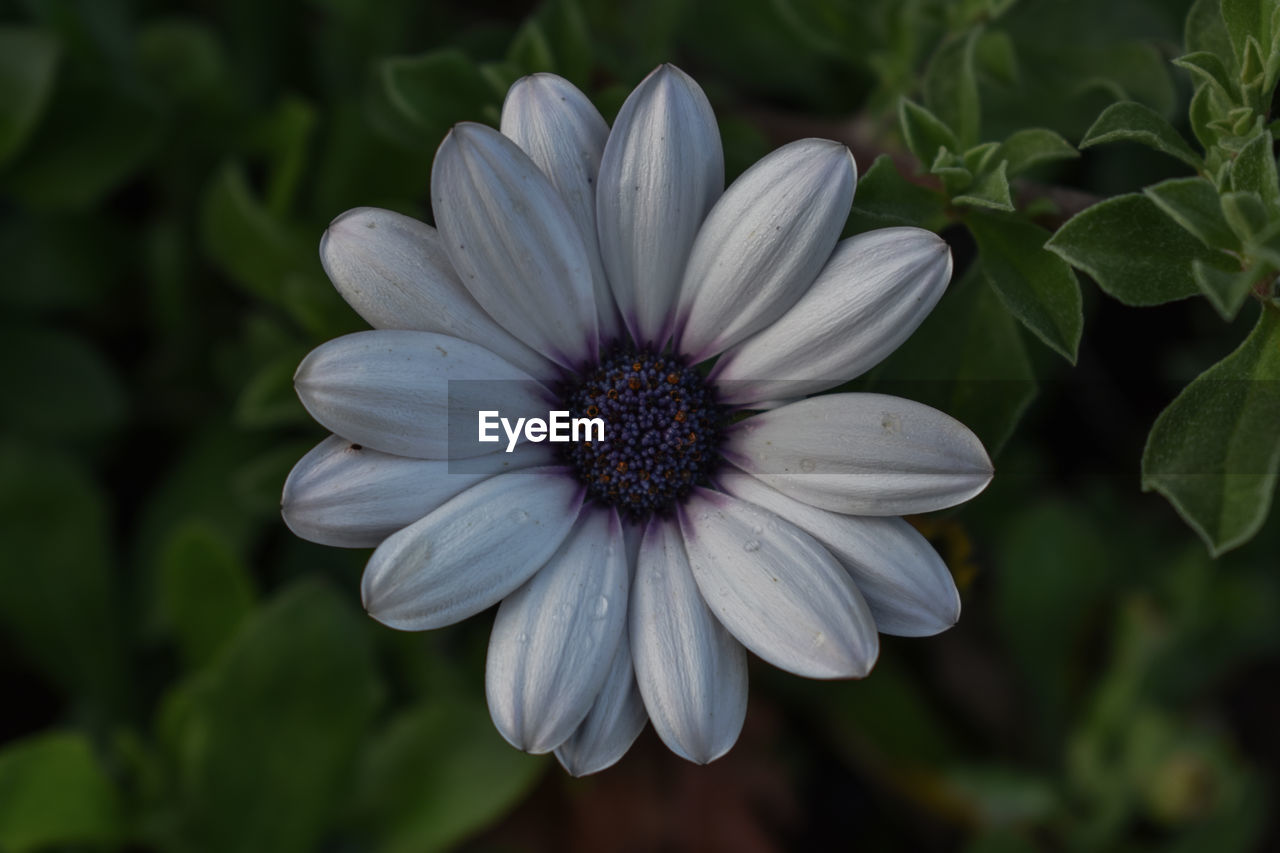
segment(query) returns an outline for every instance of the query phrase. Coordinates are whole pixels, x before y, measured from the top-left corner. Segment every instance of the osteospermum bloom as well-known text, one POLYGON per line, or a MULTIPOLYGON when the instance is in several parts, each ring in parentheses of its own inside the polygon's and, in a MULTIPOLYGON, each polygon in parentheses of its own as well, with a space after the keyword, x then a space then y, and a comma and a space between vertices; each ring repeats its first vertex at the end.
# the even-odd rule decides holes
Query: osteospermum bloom
POLYGON ((435 228, 385 209, 355 209, 335 219, 320 244, 324 266, 341 295, 375 328, 327 342, 305 357, 294 382, 309 413, 334 433, 298 463, 284 488, 284 518, 298 536, 334 546, 376 547, 364 573, 362 595, 367 612, 390 627, 417 631, 452 624, 499 604, 488 651, 486 693, 494 724, 512 745, 535 754, 552 751, 572 774, 595 772, 621 758, 649 719, 665 744, 684 758, 705 763, 727 752, 739 735, 747 704, 747 651, 792 673, 815 678, 863 677, 878 657, 878 633, 929 636, 955 623, 961 602, 950 574, 928 542, 899 516, 950 507, 982 491, 993 473, 982 444, 962 423, 921 404, 880 394, 821 393, 869 369, 909 336, 937 301, 951 276, 951 254, 938 236, 918 228, 890 228, 838 239, 852 203, 857 174, 849 150, 834 141, 807 139, 785 145, 723 189, 723 156, 714 115, 700 87, 679 69, 664 65, 645 79, 624 104, 611 130, 586 97, 564 79, 543 73, 522 79, 508 93, 498 130, 468 122, 455 127, 439 148, 431 175, 435 228), (557 409, 604 420, 604 441, 482 445, 449 439, 459 413, 489 407, 516 414, 557 409))

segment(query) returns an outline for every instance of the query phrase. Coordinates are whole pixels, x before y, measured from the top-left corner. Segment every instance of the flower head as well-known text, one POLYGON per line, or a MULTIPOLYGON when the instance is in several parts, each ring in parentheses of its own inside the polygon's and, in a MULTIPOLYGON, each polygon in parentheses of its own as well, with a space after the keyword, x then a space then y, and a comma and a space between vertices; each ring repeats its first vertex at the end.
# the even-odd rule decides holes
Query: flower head
POLYGON ((502 735, 520 750, 554 753, 571 773, 591 773, 618 761, 648 720, 671 750, 695 762, 709 762, 733 746, 744 719, 747 693, 747 650, 788 671, 815 678, 864 677, 878 655, 878 633, 928 636, 955 623, 960 601, 949 572, 922 536, 897 516, 948 507, 980 493, 991 477, 991 463, 977 438, 960 423, 924 405, 883 395, 839 393, 813 397, 869 369, 909 336, 939 298, 952 272, 949 250, 936 235, 916 228, 889 228, 839 240, 857 183, 853 158, 841 144, 808 138, 779 148, 723 189, 723 158, 714 115, 700 87, 679 69, 663 65, 630 94, 611 131, 585 95, 553 74, 528 76, 511 87, 498 131, 469 122, 455 127, 438 150, 431 179, 435 228, 389 211, 363 208, 341 215, 323 236, 321 258, 337 289, 375 329, 330 341, 306 356, 295 377, 299 396, 312 415, 335 434, 298 462, 284 489, 284 518, 298 535, 329 545, 376 548, 364 573, 363 599, 369 613, 391 627, 417 631, 453 624, 500 602, 489 645, 486 685, 491 716, 502 735), (604 440, 491 446, 458 440, 459 413, 487 408, 520 414, 556 408, 604 422, 604 440))

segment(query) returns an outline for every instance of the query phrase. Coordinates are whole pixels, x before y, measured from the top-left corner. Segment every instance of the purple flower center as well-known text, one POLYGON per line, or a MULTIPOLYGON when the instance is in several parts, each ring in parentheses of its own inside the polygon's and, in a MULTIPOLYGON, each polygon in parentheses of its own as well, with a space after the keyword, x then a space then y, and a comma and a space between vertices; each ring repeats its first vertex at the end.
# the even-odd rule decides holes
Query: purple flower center
POLYGON ((589 496, 602 504, 617 508, 624 516, 636 521, 667 514, 697 485, 704 485, 721 460, 718 450, 724 413, 715 400, 712 388, 701 375, 675 356, 634 349, 617 349, 605 354, 599 365, 566 382, 560 394, 572 417, 600 418, 604 423, 604 441, 564 443, 562 452, 588 490, 589 496))

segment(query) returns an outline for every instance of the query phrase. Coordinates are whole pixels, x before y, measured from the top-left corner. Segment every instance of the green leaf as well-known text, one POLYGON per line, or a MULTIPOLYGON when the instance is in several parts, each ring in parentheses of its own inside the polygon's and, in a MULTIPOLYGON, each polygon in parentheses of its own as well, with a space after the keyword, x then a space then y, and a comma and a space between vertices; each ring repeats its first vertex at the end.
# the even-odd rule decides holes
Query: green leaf
POLYGON ((1007 160, 1007 171, 1009 176, 1014 176, 1043 163, 1080 157, 1079 152, 1061 136, 1055 132, 1044 128, 1030 128, 1017 131, 1009 136, 1001 146, 997 156, 1007 160))
POLYGON ((869 375, 868 389, 921 401, 949 414, 971 427, 993 457, 1001 449, 1037 392, 1035 378, 1018 326, 975 267, 951 287, 916 332, 869 375))
POLYGON ((1209 248, 1239 251, 1241 242, 1224 217, 1217 190, 1209 180, 1201 177, 1188 177, 1171 179, 1146 188, 1143 192, 1165 214, 1187 231, 1196 236, 1209 248))
POLYGON ((1233 272, 1221 270, 1199 261, 1193 261, 1193 276, 1201 291, 1225 320, 1230 321, 1235 317, 1263 270, 1253 269, 1233 272))
POLYGON ((283 280, 299 267, 304 249, 299 239, 254 196, 243 170, 236 165, 227 165, 217 173, 205 195, 201 219, 201 230, 205 251, 239 284, 256 297, 278 303, 283 280))
POLYGON ((1204 51, 1197 51, 1173 60, 1174 64, 1187 70, 1192 76, 1197 86, 1208 84, 1216 87, 1223 98, 1234 100, 1238 97, 1238 89, 1222 59, 1215 54, 1204 51))
POLYGON ((32 437, 78 438, 98 435, 120 427, 126 414, 126 394, 120 379, 107 360, 81 338, 64 333, 34 326, 27 328, 5 328, 0 335, 0 373, 8 377, 8 392, 0 401, 0 419, 8 428, 32 437))
POLYGON ((547 765, 546 761, 512 749, 493 729, 486 708, 444 697, 411 708, 389 723, 370 747, 362 771, 357 811, 381 840, 380 850, 390 853, 412 853, 446 849, 493 822, 526 795, 547 765))
POLYGON ((23 145, 39 120, 51 95, 59 53, 57 41, 37 28, 6 26, 0 28, 0 166, 15 154, 23 145))
POLYGON ((234 164, 228 164, 216 174, 204 195, 200 226, 204 250, 232 279, 255 297, 285 308, 296 322, 317 338, 333 337, 351 330, 352 312, 323 275, 315 247, 321 231, 272 212, 252 193, 243 169, 234 164))
POLYGON ((187 522, 174 531, 162 549, 158 582, 159 618, 169 633, 175 636, 186 666, 193 669, 206 664, 226 644, 242 621, 247 618, 254 603, 254 592, 248 569, 224 537, 208 524, 200 522, 187 522))
POLYGON ((1007 163, 1002 160, 994 170, 978 176, 962 195, 954 196, 952 200, 956 205, 1010 212, 1014 210, 1006 171, 1007 163))
POLYGON ((182 850, 286 853, 316 849, 321 834, 332 821, 333 810, 343 804, 351 765, 381 694, 364 624, 329 587, 314 581, 292 587, 242 626, 211 670, 169 706, 167 733, 181 770, 183 818, 179 831, 182 850))
POLYGON ((537 19, 529 18, 518 30, 508 50, 507 61, 518 67, 521 73, 556 72, 557 68, 550 44, 537 19))
POLYGON ((880 155, 864 175, 859 177, 848 227, 851 234, 876 228, 897 225, 913 225, 933 230, 940 224, 944 215, 944 201, 939 193, 907 180, 899 173, 890 155, 880 155))
POLYGON ((1271 217, 1280 217, 1280 184, 1273 149, 1274 140, 1270 132, 1261 127, 1240 150, 1233 161, 1230 172, 1231 189, 1238 191, 1249 191, 1258 194, 1269 210, 1271 217))
POLYGON ((1138 306, 1156 305, 1192 296, 1200 291, 1191 273, 1191 261, 1198 260, 1221 269, 1231 269, 1230 259, 1192 239, 1150 199, 1137 193, 1105 200, 1076 215, 1058 230, 1045 247, 1077 268, 1089 274, 1106 293, 1126 304, 1138 306))
POLYGON ((924 101, 927 108, 943 122, 955 131, 959 144, 954 150, 966 149, 978 142, 981 123, 981 109, 975 69, 975 46, 983 31, 982 27, 974 27, 967 32, 944 40, 935 53, 926 69, 923 84, 924 101))
POLYGON ((940 148, 934 161, 930 168, 931 174, 938 176, 942 181, 944 190, 948 195, 957 194, 972 183, 973 175, 960 156, 945 148, 940 148))
POLYGON ((111 561, 113 550, 105 495, 75 463, 57 453, 9 440, 0 444, 0 541, 4 542, 5 558, 0 563, 0 624, 25 656, 39 665, 51 679, 69 694, 89 699, 100 713, 121 711, 128 680, 111 561))
POLYGON ((961 159, 967 169, 975 175, 981 175, 989 170, 992 165, 999 162, 997 155, 1001 144, 994 142, 986 142, 975 146, 964 152, 961 159))
POLYGON ((380 61, 375 68, 375 81, 371 106, 375 123, 392 138, 407 147, 429 146, 433 151, 454 123, 479 119, 488 107, 496 111, 500 95, 486 80, 479 67, 458 50, 443 49, 412 57, 394 57, 380 61))
POLYGON ((949 151, 959 151, 959 144, 954 133, 945 123, 926 108, 903 98, 899 105, 899 117, 901 129, 908 148, 923 165, 930 166, 935 162, 940 149, 945 148, 949 151))
POLYGON ((1198 171, 1202 166, 1200 158, 1165 119, 1153 110, 1139 103, 1128 101, 1113 104, 1104 111, 1086 133, 1080 144, 1081 149, 1103 143, 1118 141, 1137 142, 1177 158, 1198 171))
POLYGON ((1217 147, 1224 132, 1219 126, 1219 119, 1229 108, 1229 102, 1213 86, 1200 86, 1193 95, 1188 110, 1188 119, 1194 135, 1211 160, 1206 164, 1206 168, 1216 180, 1217 165, 1215 148, 1217 147))
POLYGON ((264 363, 245 386, 236 402, 233 418, 237 424, 250 429, 262 429, 310 423, 310 417, 302 406, 294 389, 293 376, 306 352, 290 350, 271 361, 264 363))
POLYGON ((174 101, 217 98, 219 87, 228 85, 228 62, 226 54, 212 26, 179 18, 150 21, 138 32, 137 45, 140 66, 150 82, 174 101))
POLYGON ((577 0, 550 0, 541 5, 535 14, 546 37, 559 74, 583 89, 587 88, 593 64, 592 41, 582 9, 577 0))
POLYGON ((20 156, 13 160, 5 180, 10 191, 32 207, 51 210, 84 210, 100 203, 104 197, 128 183, 145 167, 161 141, 161 125, 153 105, 111 89, 80 87, 60 87, 36 133, 29 139, 20 156))
POLYGON ((1250 337, 1234 352, 1189 384, 1157 419, 1149 435, 1142 462, 1143 490, 1156 490, 1170 500, 1180 515, 1201 537, 1215 556, 1244 543, 1258 531, 1267 515, 1275 488, 1280 460, 1280 310, 1265 307, 1250 337))
POLYGON ((1071 268, 1059 258, 1043 249, 1049 232, 1021 218, 976 213, 965 220, 975 236, 979 249, 981 266, 987 278, 1011 313, 1047 345, 1074 364, 1083 324, 1082 308, 1079 284, 1071 268))
POLYGON ((1221 15, 1237 60, 1243 65, 1248 41, 1251 37, 1258 41, 1269 44, 1271 40, 1270 30, 1274 5, 1273 0, 1221 0, 1221 15))
POLYGON ((1266 207, 1257 193, 1250 191, 1224 193, 1220 198, 1223 215, 1234 231, 1243 241, 1248 242, 1267 232, 1269 222, 1266 207))
POLYGON ((992 30, 984 32, 979 40, 975 49, 975 61, 978 70, 1002 83, 1012 86, 1016 84, 1019 79, 1016 53, 1013 41, 1007 32, 999 30, 992 30))
POLYGON ((965 804, 966 812, 975 815, 980 825, 995 825, 1046 820, 1062 807, 1053 780, 1000 765, 962 767, 950 770, 946 775, 945 784, 949 794, 965 804))
POLYGON ((1188 52, 1206 52, 1219 57, 1225 62, 1236 64, 1231 39, 1221 13, 1221 0, 1195 0, 1188 13, 1185 26, 1186 45, 1188 52))
POLYGON ((23 853, 56 845, 93 844, 95 849, 117 842, 122 826, 122 810, 117 793, 83 735, 75 732, 48 732, 7 744, 0 753, 0 847, 11 853, 23 853))
POLYGON ((998 540, 999 575, 994 578, 993 602, 996 625, 1023 682, 1035 703, 1032 733, 1045 748, 1058 743, 1071 718, 1073 660, 1089 631, 1092 618, 1115 568, 1124 565, 1099 529, 1095 518, 1084 512, 1078 503, 1044 499, 1009 514, 998 540), (1036 572, 1017 572, 1017 566, 1036 565, 1036 572))
POLYGON ((253 131, 253 143, 270 158, 269 178, 264 194, 265 206, 274 216, 283 216, 292 205, 300 183, 305 174, 313 135, 318 119, 317 111, 309 102, 292 96, 283 100, 277 107, 264 117, 253 131))

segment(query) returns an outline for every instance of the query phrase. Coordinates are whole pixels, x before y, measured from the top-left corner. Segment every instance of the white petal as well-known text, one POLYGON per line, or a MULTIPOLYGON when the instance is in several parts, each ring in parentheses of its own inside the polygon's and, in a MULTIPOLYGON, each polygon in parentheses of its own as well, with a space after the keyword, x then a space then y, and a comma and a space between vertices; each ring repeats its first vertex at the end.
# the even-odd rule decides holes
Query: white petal
POLYGON ((480 345, 436 333, 391 330, 377 330, 348 334, 320 345, 302 360, 293 382, 305 409, 322 425, 353 442, 388 453, 421 458, 456 458, 488 454, 496 445, 477 443, 477 411, 496 410, 510 419, 539 414, 545 418, 551 398, 545 388, 522 371, 480 345))
POLYGON ((692 572, 705 601, 717 618, 742 644, 768 662, 799 675, 817 678, 865 677, 875 662, 879 648, 874 620, 852 579, 829 552, 804 531, 762 508, 718 492, 699 488, 690 496, 680 514, 680 524, 692 572))
POLYGON ((729 494, 768 510, 810 534, 830 552, 850 574, 862 594, 881 633, 902 636, 929 636, 950 628, 959 619, 961 603, 952 575, 928 541, 902 518, 842 515, 814 507, 788 497, 753 477, 727 469, 716 476, 717 485, 729 494))
POLYGON ((852 204, 857 174, 853 159, 845 145, 827 140, 805 139, 783 146, 756 163, 731 185, 707 216, 694 244, 681 286, 679 314, 684 324, 678 335, 677 349, 696 363, 728 348, 782 316, 812 284, 837 243, 852 204))
POLYGON ((958 420, 922 404, 888 395, 860 393, 821 395, 753 416, 728 427, 722 453, 729 461, 787 495, 817 507, 848 514, 881 516, 913 514, 949 507, 972 498, 985 488, 994 473, 991 462, 978 438, 958 420))
POLYGON ((952 261, 948 245, 931 232, 919 228, 903 227, 874 230, 842 241, 810 289, 783 317, 726 353, 717 362, 712 375, 717 382, 722 402, 730 404, 752 403, 778 396, 801 397, 846 382, 874 366, 906 340, 935 306, 951 277, 952 261))
POLYGON ((627 751, 643 729, 647 718, 645 707, 636 684, 628 633, 623 629, 606 679, 587 716, 571 737, 555 750, 556 759, 573 776, 583 776, 601 771, 616 763, 627 751))
POLYGON ((600 335, 604 341, 617 340, 622 332, 622 326, 601 260, 596 225, 596 188, 600 164, 609 132, 608 125, 588 98, 567 80, 552 74, 540 73, 520 78, 509 90, 502 109, 500 131, 516 142, 548 177, 553 187, 559 192, 583 237, 592 274, 600 335))
POLYGON ((739 738, 748 702, 746 651, 709 612, 692 574, 677 523, 657 519, 646 528, 632 591, 630 626, 637 681, 656 732, 673 752, 688 760, 705 764, 725 754, 739 738))
POLYGON ((424 460, 386 454, 351 442, 339 436, 330 436, 309 452, 293 467, 283 489, 282 512, 286 524, 299 537, 326 545, 355 548, 374 547, 396 531, 420 519, 448 499, 483 480, 500 473, 553 463, 555 455, 549 445, 521 442, 511 453, 499 452, 474 458, 465 465, 455 465, 443 460, 424 460))
POLYGON ((482 345, 538 378, 552 378, 557 371, 550 363, 505 331, 477 304, 460 282, 447 257, 438 231, 429 225, 391 211, 365 207, 346 211, 332 222, 321 240, 320 253, 324 269, 343 298, 374 328, 438 332, 482 345))
POLYGON ((604 266, 625 323, 639 343, 661 345, 672 334, 678 289, 699 226, 723 190, 724 173, 723 154, 714 114, 700 86, 675 66, 663 65, 650 74, 630 95, 618 114, 603 156, 597 193, 598 230, 604 266))
POLYGON ((621 526, 615 513, 591 510, 583 512, 574 529, 559 550, 533 578, 503 601, 493 625, 486 666, 486 691, 491 715, 500 733, 516 748, 533 753, 547 753, 565 742, 585 718, 604 684, 625 626, 628 572, 621 526))
POLYGON ((492 128, 473 123, 457 124, 440 145, 432 170, 433 211, 450 260, 467 290, 494 319, 529 346, 565 367, 574 367, 596 355, 598 345, 591 269, 583 238, 564 202, 543 173, 515 143, 492 128))
POLYGON ((362 597, 366 611, 384 624, 402 630, 427 630, 458 622, 495 604, 521 585, 550 559, 568 535, 583 501, 583 490, 567 470, 558 468, 536 468, 508 473, 488 479, 454 497, 429 514, 385 540, 372 555, 362 578, 362 597))

